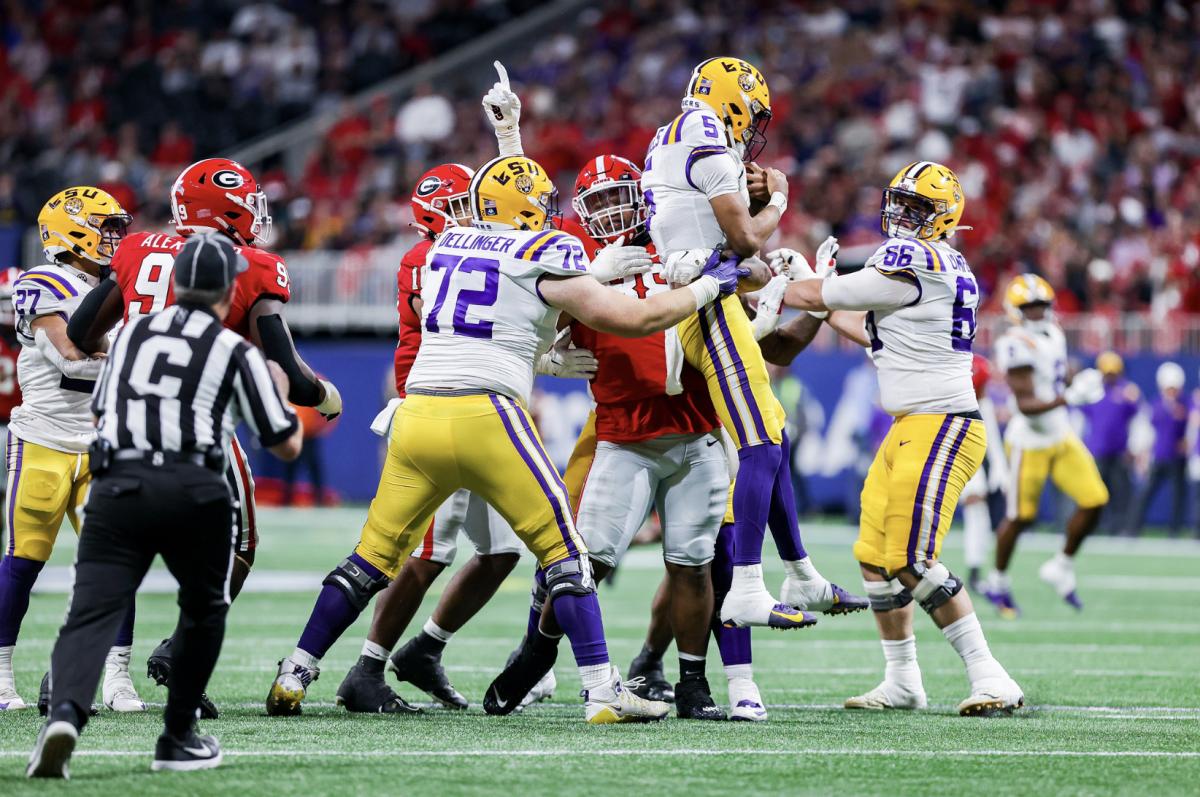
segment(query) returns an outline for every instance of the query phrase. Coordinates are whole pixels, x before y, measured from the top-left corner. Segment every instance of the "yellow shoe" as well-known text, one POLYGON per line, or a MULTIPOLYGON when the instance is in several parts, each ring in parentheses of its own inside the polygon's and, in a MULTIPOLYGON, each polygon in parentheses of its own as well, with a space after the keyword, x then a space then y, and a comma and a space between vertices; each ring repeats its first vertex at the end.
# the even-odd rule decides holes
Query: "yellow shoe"
POLYGON ((272 685, 266 701, 266 709, 269 716, 295 716, 301 714, 301 704, 306 695, 306 689, 319 675, 319 669, 312 669, 298 664, 288 657, 280 661, 277 676, 272 685))
POLYGON ((623 683, 618 670, 614 665, 611 669, 609 686, 603 688, 581 693, 585 700, 585 719, 590 724, 608 724, 638 722, 651 722, 663 719, 670 712, 670 705, 664 702, 647 700, 638 696, 629 688, 635 685, 633 681, 628 684, 623 683))

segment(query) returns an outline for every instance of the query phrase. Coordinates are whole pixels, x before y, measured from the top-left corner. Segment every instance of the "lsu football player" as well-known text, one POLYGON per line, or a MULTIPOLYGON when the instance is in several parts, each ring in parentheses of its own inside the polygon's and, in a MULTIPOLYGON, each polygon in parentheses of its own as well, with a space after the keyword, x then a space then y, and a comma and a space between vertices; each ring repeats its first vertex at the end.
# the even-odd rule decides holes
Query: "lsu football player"
MULTIPOLYGON (((22 390, 22 403, 12 410, 7 447, 8 488, 6 497, 8 544, 0 569, 0 711, 24 708, 26 703, 15 690, 12 663, 13 651, 34 584, 49 557, 63 519, 68 519, 78 535, 81 525, 80 515, 90 480, 87 451, 95 435, 90 405, 91 393, 104 361, 84 355, 66 336, 67 323, 89 292, 99 284, 121 239, 125 236, 132 219, 110 194, 90 186, 76 186, 57 193, 41 208, 37 224, 47 263, 24 272, 13 282, 11 302, 16 314, 16 333, 21 347, 16 375, 22 390)), ((132 607, 106 660, 102 694, 105 705, 116 711, 144 711, 129 674, 133 630, 132 607)))
MULTIPOLYGON (((742 271, 734 259, 714 256, 697 283, 640 301, 604 287, 588 273, 589 262, 578 239, 549 227, 557 208, 556 190, 542 167, 526 157, 498 157, 478 169, 469 186, 472 228, 442 234, 431 249, 422 279, 422 341, 406 385, 408 395, 393 417, 385 466, 357 548, 327 576, 309 622, 294 652, 282 661, 266 702, 269 715, 296 714, 325 652, 391 579, 424 533, 424 522, 455 490, 466 487, 496 508, 536 557, 554 614, 571 642, 582 679, 586 721, 595 724, 655 720, 665 716, 670 707, 633 696, 609 660, 600 611, 585 546, 574 525, 565 486, 540 441, 527 408, 536 359, 554 340, 560 310, 596 329, 636 337, 667 328, 735 288, 742 271)), ((493 684, 489 698, 499 703, 522 699, 537 682, 517 678, 493 684)), ((649 265, 645 249, 627 248, 624 258, 649 265)))
POLYGON ((867 474, 863 488, 860 533, 854 549, 877 622, 886 661, 884 680, 874 689, 845 701, 851 709, 919 709, 928 705, 918 665, 912 625, 914 599, 924 609, 964 661, 971 694, 957 706, 961 715, 1007 714, 1024 704, 1022 691, 992 655, 964 584, 938 558, 962 490, 983 462, 987 435, 972 382, 972 349, 979 298, 979 287, 964 257, 949 244, 963 214, 965 200, 957 176, 946 166, 924 160, 904 167, 884 190, 880 225, 888 239, 857 273, 800 281, 788 288, 787 303, 805 310, 865 310, 859 325, 835 324, 840 332, 868 348, 878 371, 881 403, 895 419, 867 474))
MULTIPOLYGON (((738 452, 738 478, 733 488, 733 549, 731 586, 719 608, 720 621, 729 625, 801 628, 816 623, 812 610, 839 613, 865 608, 867 603, 831 584, 817 571, 804 549, 790 492, 791 477, 783 409, 772 393, 766 366, 751 323, 737 295, 708 306, 684 321, 676 328, 686 361, 704 375, 710 397, 738 452), (761 551, 768 520, 787 573, 781 603, 771 596, 762 579, 761 551)), ((710 250, 728 248, 744 259, 754 256, 773 234, 787 205, 787 182, 781 171, 749 165, 757 184, 753 203, 747 180, 747 165, 765 145, 764 131, 771 118, 770 93, 761 72, 740 58, 710 58, 695 67, 682 102, 682 113, 657 131, 649 146, 642 183, 651 237, 673 283, 686 284, 697 272, 710 250)), ((758 289, 768 282, 769 270, 763 265, 746 289, 758 289)))
POLYGON ((1068 407, 1093 404, 1104 397, 1103 377, 1091 368, 1069 377, 1067 344, 1063 333, 1051 314, 1055 291, 1038 275, 1027 274, 1016 277, 1006 289, 1004 303, 1012 324, 996 344, 998 359, 1012 393, 1013 416, 1006 431, 1010 478, 1005 519, 997 533, 995 567, 985 587, 986 594, 1003 615, 1014 616, 1020 611, 1013 600, 1008 570, 1018 535, 1035 522, 1041 495, 1047 480, 1051 481, 1078 506, 1067 522, 1064 549, 1041 566, 1039 574, 1072 608, 1083 608, 1077 593, 1073 560, 1083 540, 1094 530, 1110 497, 1093 457, 1073 430, 1068 407))

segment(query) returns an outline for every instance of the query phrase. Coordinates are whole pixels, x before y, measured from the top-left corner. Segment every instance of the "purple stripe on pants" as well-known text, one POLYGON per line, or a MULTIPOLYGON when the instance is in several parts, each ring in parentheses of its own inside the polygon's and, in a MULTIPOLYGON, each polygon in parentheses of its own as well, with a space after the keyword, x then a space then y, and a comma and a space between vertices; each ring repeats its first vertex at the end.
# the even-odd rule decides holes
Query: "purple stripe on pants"
POLYGON ((722 303, 718 301, 713 305, 717 320, 731 358, 735 367, 738 380, 738 384, 755 424, 761 443, 770 440, 766 430, 761 411, 757 404, 749 383, 744 365, 728 327, 723 308, 722 303))
POLYGON ((6 465, 11 453, 14 439, 16 442, 16 452, 11 495, 13 499, 8 502, 7 512, 8 530, 9 536, 8 555, 15 555, 14 509, 18 493, 23 457, 23 441, 16 437, 10 432, 8 443, 9 450, 6 454, 6 465))
POLYGON ((949 476, 960 448, 972 421, 965 419, 963 424, 951 446, 951 450, 939 481, 938 490, 935 501, 929 541, 927 548, 927 559, 933 559, 937 534, 940 523, 940 516, 949 476))
POLYGON ((732 394, 724 375, 712 336, 712 332, 706 317, 707 308, 702 308, 697 312, 702 336, 714 370, 729 415, 734 425, 734 431, 737 437, 736 442, 739 448, 747 444, 745 429, 733 401, 732 394))
POLYGON ((947 415, 934 441, 924 467, 915 500, 907 552, 907 560, 911 565, 915 560, 918 541, 923 514, 923 506, 930 474, 940 448, 951 423, 954 417, 947 415))

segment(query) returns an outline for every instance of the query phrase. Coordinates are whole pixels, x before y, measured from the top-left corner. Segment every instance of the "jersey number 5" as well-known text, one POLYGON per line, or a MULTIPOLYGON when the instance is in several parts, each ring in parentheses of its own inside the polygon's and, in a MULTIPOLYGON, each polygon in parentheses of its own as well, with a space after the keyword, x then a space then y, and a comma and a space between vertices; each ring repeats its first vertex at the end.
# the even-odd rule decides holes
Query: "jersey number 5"
POLYGON ((135 278, 134 287, 138 297, 129 305, 128 314, 130 319, 159 312, 167 306, 172 276, 174 257, 167 252, 151 252, 144 257, 139 267, 135 278))
POLYGON ((446 254, 436 254, 430 263, 431 272, 443 272, 434 303, 426 316, 425 327, 428 332, 439 333, 444 322, 443 309, 454 290, 452 325, 453 334, 488 340, 492 338, 494 321, 485 319, 473 321, 466 319, 471 308, 493 308, 498 298, 500 263, 492 259, 473 257, 464 258, 446 254), (478 279, 466 276, 474 273, 483 273, 483 287, 473 288, 465 287, 470 282, 478 283, 478 279))

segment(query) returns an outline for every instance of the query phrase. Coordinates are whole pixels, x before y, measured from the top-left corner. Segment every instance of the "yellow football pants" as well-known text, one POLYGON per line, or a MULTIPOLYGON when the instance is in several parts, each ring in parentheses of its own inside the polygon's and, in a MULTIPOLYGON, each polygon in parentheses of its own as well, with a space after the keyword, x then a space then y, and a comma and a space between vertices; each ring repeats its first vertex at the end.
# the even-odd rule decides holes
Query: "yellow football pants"
POLYGON ((596 453, 597 441, 595 428, 596 416, 593 410, 582 428, 563 475, 563 479, 567 487, 572 513, 577 514, 583 490, 596 453))
POLYGON ((467 488, 496 508, 543 566, 587 551, 575 528, 566 487, 543 446, 527 410, 516 401, 499 395, 445 396, 409 395, 395 414, 389 438, 388 451, 378 487, 355 552, 393 579, 421 538, 434 511, 457 489, 467 488))
POLYGON ((969 479, 980 467, 986 452, 986 433, 983 422, 953 415, 908 415, 896 419, 870 466, 862 492, 862 506, 859 537, 854 546, 854 556, 862 563, 885 569, 890 575, 915 562, 938 558, 944 537, 950 527, 960 494, 969 479))
POLYGON ((91 478, 87 454, 62 452, 20 439, 10 432, 6 455, 8 481, 5 501, 9 536, 7 553, 18 557, 43 562, 49 559, 59 530, 65 517, 78 535, 82 525, 81 515, 91 478))
POLYGON ((1010 482, 1007 499, 1007 518, 1030 521, 1036 518, 1042 493, 1048 479, 1052 479, 1057 487, 1081 508, 1087 509, 1105 506, 1109 500, 1109 494, 1091 454, 1080 440, 1073 434, 1062 441, 1048 448, 1030 449, 1009 446, 1010 482))

